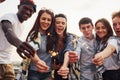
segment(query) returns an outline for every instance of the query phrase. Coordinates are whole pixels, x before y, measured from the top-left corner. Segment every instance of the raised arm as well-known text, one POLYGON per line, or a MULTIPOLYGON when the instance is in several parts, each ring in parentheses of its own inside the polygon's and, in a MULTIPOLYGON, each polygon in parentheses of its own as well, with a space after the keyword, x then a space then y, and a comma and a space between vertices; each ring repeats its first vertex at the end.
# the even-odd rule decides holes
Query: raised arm
POLYGON ((115 46, 112 45, 112 44, 108 44, 110 45, 106 45, 108 46, 102 51, 98 53, 97 52, 93 59, 93 63, 97 65, 102 65, 104 61, 104 59, 108 57, 113 54, 116 50, 115 46))
POLYGON ((67 76, 69 72, 68 63, 69 65, 69 59, 68 54, 70 53, 66 52, 64 55, 64 60, 63 64, 59 70, 58 69, 58 74, 62 76, 63 78, 67 78, 67 76))

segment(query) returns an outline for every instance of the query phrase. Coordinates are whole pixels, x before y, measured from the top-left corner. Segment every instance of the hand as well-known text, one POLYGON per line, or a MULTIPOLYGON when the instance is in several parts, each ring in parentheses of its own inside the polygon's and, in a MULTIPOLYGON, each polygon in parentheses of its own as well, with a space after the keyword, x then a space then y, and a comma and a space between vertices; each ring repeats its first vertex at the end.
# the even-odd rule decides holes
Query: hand
POLYGON ((40 60, 35 63, 38 71, 43 73, 48 71, 49 70, 49 66, 47 66, 45 62, 41 60, 40 60))
POLYGON ((77 52, 73 51, 69 51, 69 61, 70 63, 74 63, 78 61, 78 56, 77 52))
POLYGON ((29 59, 31 57, 29 56, 34 56, 35 52, 35 50, 31 45, 26 42, 24 42, 17 47, 17 52, 21 58, 22 57, 24 60, 25 58, 26 55, 29 59))
POLYGON ((66 79, 69 72, 69 68, 64 66, 63 66, 58 70, 58 74, 62 76, 62 78, 66 79))
POLYGON ((98 66, 103 65, 104 61, 104 58, 101 53, 97 53, 92 60, 92 62, 98 66))

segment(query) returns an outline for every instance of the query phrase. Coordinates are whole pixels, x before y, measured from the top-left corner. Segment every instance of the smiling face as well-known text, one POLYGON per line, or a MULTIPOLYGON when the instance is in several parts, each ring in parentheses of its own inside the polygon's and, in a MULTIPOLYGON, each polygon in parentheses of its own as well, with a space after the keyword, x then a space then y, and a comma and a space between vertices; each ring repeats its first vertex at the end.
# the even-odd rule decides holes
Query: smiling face
POLYGON ((20 21, 21 22, 25 21, 26 20, 31 17, 34 12, 34 10, 32 6, 31 5, 27 5, 25 4, 23 5, 19 5, 18 8, 19 9, 17 14, 20 21))
POLYGON ((55 17, 55 28, 56 32, 59 36, 63 36, 63 34, 66 28, 67 24, 67 22, 65 18, 61 17, 57 17, 56 19, 55 17))
POLYGON ((106 36, 108 32, 107 31, 106 27, 105 26, 102 22, 98 22, 95 27, 95 30, 96 34, 100 37, 98 38, 102 38, 106 36))
POLYGON ((92 33, 93 29, 93 25, 91 23, 87 23, 85 24, 80 24, 80 30, 86 38, 91 39, 92 39, 93 35, 92 33))
POLYGON ((113 24, 113 28, 117 36, 120 37, 120 17, 118 16, 114 17, 112 20, 113 24))
POLYGON ((46 33, 46 30, 50 27, 52 20, 52 19, 51 15, 45 12, 41 15, 40 20, 40 30, 42 33, 46 33))

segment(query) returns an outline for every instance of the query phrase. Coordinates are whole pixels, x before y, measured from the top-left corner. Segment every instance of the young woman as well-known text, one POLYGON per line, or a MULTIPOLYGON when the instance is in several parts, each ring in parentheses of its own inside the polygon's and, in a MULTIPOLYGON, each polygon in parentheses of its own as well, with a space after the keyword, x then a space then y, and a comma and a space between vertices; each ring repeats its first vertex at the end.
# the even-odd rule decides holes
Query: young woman
POLYGON ((118 77, 118 72, 120 72, 116 69, 119 69, 118 63, 118 59, 117 59, 118 57, 116 52, 117 48, 117 42, 115 38, 110 36, 113 36, 113 32, 110 24, 106 19, 102 18, 103 19, 99 19, 95 24, 96 38, 98 47, 97 45, 97 52, 94 59, 93 60, 94 63, 98 62, 97 64, 101 64, 99 65, 103 64, 102 66, 97 69, 101 72, 99 73, 102 73, 103 80, 119 80, 117 79, 118 77), (102 63, 98 61, 102 61, 102 59, 105 59, 104 63, 102 63), (111 56, 107 56, 109 55, 111 54, 111 56))
POLYGON ((51 56, 47 48, 48 40, 50 39, 48 39, 51 33, 52 23, 53 23, 54 13, 48 9, 41 9, 39 12, 36 20, 33 27, 29 33, 27 37, 27 41, 37 50, 35 57, 36 57, 36 54, 38 58, 39 56, 39 60, 41 60, 35 63, 34 58, 32 58, 32 62, 31 60, 28 71, 28 78, 26 79, 31 80, 49 80, 51 77, 51 56), (35 64, 39 64, 38 63, 40 64, 36 66, 35 64))
POLYGON ((69 71, 68 64, 69 64, 68 62, 69 58, 68 60, 68 54, 67 52, 69 48, 70 50, 70 46, 68 46, 68 43, 72 42, 74 35, 73 35, 69 33, 67 33, 67 19, 65 15, 63 14, 56 14, 55 17, 54 30, 53 28, 54 32, 53 30, 54 34, 53 32, 54 37, 53 35, 53 41, 51 41, 55 43, 51 44, 52 47, 49 48, 51 48, 50 51, 56 53, 56 56, 52 56, 52 68, 54 71, 54 75, 53 73, 54 77, 54 80, 68 80, 67 75, 69 71))

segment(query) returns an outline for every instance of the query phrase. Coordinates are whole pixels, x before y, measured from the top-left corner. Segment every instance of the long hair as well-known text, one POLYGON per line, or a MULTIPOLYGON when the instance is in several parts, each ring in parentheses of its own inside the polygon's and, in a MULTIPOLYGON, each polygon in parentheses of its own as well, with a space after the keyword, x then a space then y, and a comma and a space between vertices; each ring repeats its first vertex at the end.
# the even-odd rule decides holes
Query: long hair
POLYGON ((50 9, 44 9, 46 10, 42 9, 41 9, 38 14, 38 15, 34 24, 27 37, 27 40, 29 35, 30 37, 31 33, 33 37, 32 38, 32 39, 36 39, 38 37, 38 33, 40 29, 41 25, 40 27, 40 19, 41 15, 45 12, 51 15, 52 21, 51 26, 48 28, 47 33, 48 35, 48 33, 52 27, 52 25, 54 18, 54 13, 49 10, 50 9))
MULTIPOLYGON (((52 36, 53 35, 52 37, 51 35, 51 43, 50 41, 47 47, 50 47, 47 49, 56 51, 57 49, 56 48, 58 40, 58 35, 55 30, 55 23, 56 23, 55 19, 59 17, 65 18, 67 22, 67 19, 65 15, 63 14, 56 14, 54 18, 54 22, 53 27, 54 25, 53 30, 52 36)), ((66 28, 63 34, 64 37, 63 38, 64 43, 66 43, 67 33, 67 25, 66 28)))
MULTIPOLYGON (((67 22, 67 19, 65 15, 63 14, 56 14, 54 19, 55 19, 59 17, 65 18, 67 22)), ((58 35, 57 34, 55 30, 55 25, 56 21, 54 20, 54 30, 53 28, 54 31, 52 32, 55 32, 54 34, 56 38, 57 39, 58 39, 58 35)), ((67 35, 66 32, 67 34, 67 26, 66 29, 65 29, 63 34, 64 38, 64 41, 67 41, 65 39, 67 35)))
MULTIPOLYGON (((107 30, 107 34, 102 38, 103 42, 101 43, 105 44, 107 41, 109 37, 113 35, 113 31, 111 26, 108 20, 104 18, 100 18, 102 19, 97 20, 95 24, 95 28, 98 22, 104 23, 103 24, 107 30)), ((99 41, 101 40, 97 34, 96 35, 96 40, 99 41)))
MULTIPOLYGON (((53 22, 54 18, 54 13, 48 9, 41 9, 38 13, 38 15, 32 28, 28 34, 27 39, 26 37, 26 41, 28 41, 28 38, 31 34, 31 40, 33 40, 37 38, 38 36, 39 31, 40 33, 40 26, 41 28, 40 23, 40 19, 41 15, 45 12, 51 15, 52 21, 50 27, 47 29, 46 34, 47 36, 52 33, 53 22)), ((48 36, 47 38, 49 38, 48 36)))

